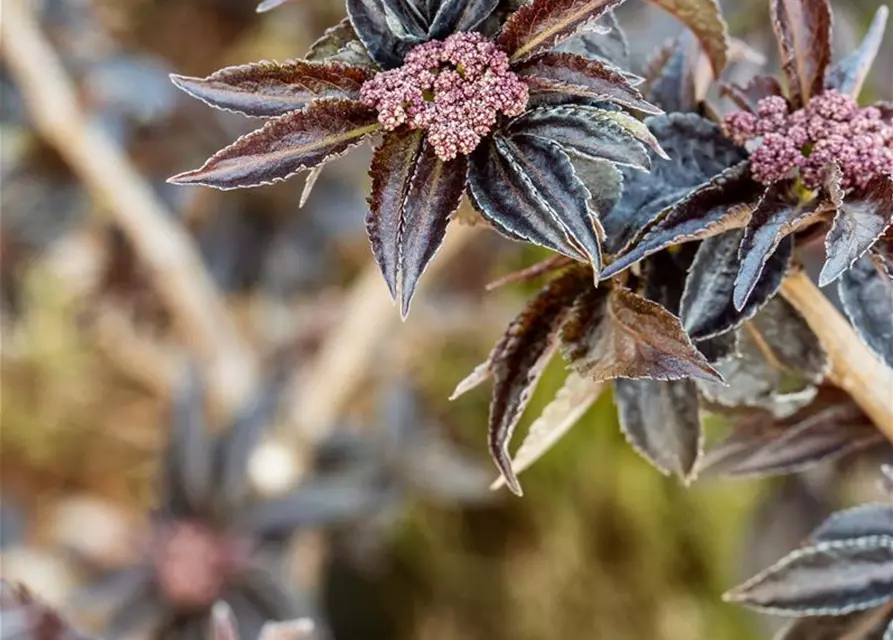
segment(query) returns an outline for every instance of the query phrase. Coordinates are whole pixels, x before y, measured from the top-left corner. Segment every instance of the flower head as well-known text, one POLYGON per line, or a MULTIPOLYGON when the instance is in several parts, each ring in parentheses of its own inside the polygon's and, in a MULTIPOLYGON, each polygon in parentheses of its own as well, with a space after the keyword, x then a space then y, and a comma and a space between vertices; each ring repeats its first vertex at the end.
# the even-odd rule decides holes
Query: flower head
POLYGON ((756 114, 736 111, 725 119, 726 134, 739 145, 756 140, 758 145, 751 156, 753 176, 759 182, 768 185, 788 177, 797 168, 804 185, 814 190, 823 184, 829 164, 837 164, 842 170, 842 185, 844 189, 865 188, 872 179, 880 175, 893 174, 893 123, 882 119, 880 111, 873 107, 860 108, 853 98, 835 90, 828 90, 813 97, 803 108, 790 112, 786 101, 779 96, 770 96, 759 100, 756 114))
POLYGON ((361 92, 362 101, 379 112, 379 121, 388 131, 405 124, 414 129, 426 129, 428 140, 441 160, 450 161, 460 154, 470 154, 495 125, 498 115, 517 116, 523 113, 528 102, 529 88, 509 68, 509 57, 502 51, 478 33, 457 33, 441 41, 433 40, 417 46, 406 56, 404 66, 380 73, 363 85, 361 92))

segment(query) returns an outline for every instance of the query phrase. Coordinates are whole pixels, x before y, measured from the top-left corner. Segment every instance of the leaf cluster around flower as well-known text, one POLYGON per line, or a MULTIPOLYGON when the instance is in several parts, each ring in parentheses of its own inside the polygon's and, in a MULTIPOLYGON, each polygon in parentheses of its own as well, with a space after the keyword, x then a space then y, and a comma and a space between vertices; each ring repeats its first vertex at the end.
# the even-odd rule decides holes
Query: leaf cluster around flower
MULTIPOLYGON (((535 0, 506 11, 494 0, 346 0, 349 20, 335 27, 313 46, 306 59, 230 67, 205 78, 173 77, 178 87, 213 106, 272 121, 214 155, 202 168, 175 176, 171 182, 231 189, 273 183, 305 171, 314 171, 374 135, 383 133, 371 165, 372 189, 366 226, 374 254, 391 293, 406 315, 420 276, 437 251, 464 195, 497 232, 513 239, 537 244, 591 265, 596 275, 603 265, 599 197, 586 187, 587 175, 615 164, 649 170, 649 146, 662 154, 646 126, 617 107, 653 115, 661 111, 641 97, 633 75, 618 69, 610 54, 623 39, 604 32, 616 24, 610 12, 624 0, 535 0)), ((718 72, 726 61, 727 35, 714 0, 653 0, 694 28, 718 72)))

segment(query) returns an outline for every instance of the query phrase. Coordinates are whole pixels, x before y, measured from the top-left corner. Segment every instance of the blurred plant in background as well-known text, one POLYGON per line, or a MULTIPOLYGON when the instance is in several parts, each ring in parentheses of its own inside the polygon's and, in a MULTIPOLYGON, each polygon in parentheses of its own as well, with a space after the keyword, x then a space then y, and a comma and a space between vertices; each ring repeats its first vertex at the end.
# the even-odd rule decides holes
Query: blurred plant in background
MULTIPOLYGON (((251 122, 183 98, 166 77, 171 72, 204 77, 210 70, 251 60, 295 58, 346 15, 342 2, 262 2, 263 15, 244 0, 135 1, 56 0, 3 7, 6 25, 31 9, 71 84, 74 110, 57 93, 55 121, 33 104, 35 82, 24 81, 3 27, 0 270, 2 397, 0 436, 0 567, 5 578, 22 582, 85 630, 107 629, 109 610, 123 613, 124 622, 169 622, 185 637, 256 638, 265 618, 309 614, 316 622, 313 638, 527 639, 577 637, 744 640, 763 637, 774 626, 719 598, 729 585, 757 573, 793 549, 836 507, 873 498, 877 462, 889 459, 889 446, 861 410, 837 389, 813 378, 770 374, 764 358, 748 361, 758 380, 747 412, 704 422, 707 455, 671 471, 705 478, 687 490, 648 467, 622 436, 610 394, 572 383, 558 361, 546 365, 526 409, 537 420, 514 419, 540 435, 560 423, 578 426, 555 445, 554 433, 515 454, 516 471, 555 446, 526 476, 524 501, 485 491, 492 478, 482 459, 487 403, 473 394, 449 405, 445 399, 535 289, 525 282, 486 294, 487 282, 549 257, 546 252, 481 232, 481 217, 463 204, 402 328, 363 235, 369 154, 363 149, 300 181, 233 194, 166 185, 171 169, 191 165, 254 128, 251 122), (119 164, 138 182, 116 182, 117 201, 83 165, 107 155, 84 143, 81 124, 126 153, 119 164), (119 212, 145 212, 149 200, 163 225, 141 228, 119 212), (291 369, 273 384, 261 364, 285 359, 291 369), (144 606, 114 609, 127 583, 144 606), (175 543, 195 569, 162 562, 175 543), (183 385, 184 362, 196 358, 202 374, 183 385), (719 478, 792 473, 750 484, 719 478), (264 611, 272 593, 299 600, 264 611), (235 613, 236 623, 214 599, 223 593, 235 613), (229 374, 218 355, 238 355, 229 374), (200 318, 184 327, 183 309, 200 318), (183 296, 195 283, 204 297, 183 296), (182 259, 184 242, 197 261, 182 259)), ((709 82, 726 61, 726 35, 712 18, 699 40, 658 7, 630 0, 603 19, 610 33, 563 43, 564 54, 588 57, 624 69, 626 80, 663 109, 703 123, 734 106, 709 82)), ((764 53, 762 74, 777 67, 765 0, 724 4, 732 35, 724 81, 746 84, 764 53)), ((667 197, 655 213, 725 166, 674 183, 675 164, 643 149, 651 173, 620 167, 628 191, 667 197)), ((710 262, 684 250, 652 258, 625 283, 674 311, 656 273, 710 262)), ((834 51, 854 51, 878 6, 872 1, 835 4, 834 51)), ((891 38, 886 39, 862 94, 867 105, 893 99, 891 38)), ((627 215, 614 215, 600 244, 616 255, 638 230, 627 215)), ((616 388, 626 435, 636 434, 633 407, 648 394, 616 388)), ((746 323, 778 346, 769 306, 746 323)), ((715 386, 689 419, 729 403, 729 394, 715 386)), ((709 366, 728 374, 707 337, 693 342, 709 366)), ((799 256, 812 273, 821 269, 822 251, 806 241, 799 256)), ((690 381, 641 382, 658 398, 690 381)), ((601 196, 597 206, 628 212, 643 205, 601 196)), ((38 46, 25 57, 41 62, 40 80, 56 78, 38 46)), ((3 587, 3 602, 28 600, 27 592, 3 587)), ((692 151, 657 138, 673 159, 692 151)), ((593 162, 588 180, 618 175, 593 162)), ((655 458, 667 450, 641 440, 638 448, 655 458)), ((303 637, 304 622, 285 627, 284 637, 303 637)), ((421 36, 397 29, 396 38, 417 44, 421 36)), ((129 634, 110 637, 152 637, 137 623, 129 634)), ((653 4, 678 12, 686 4, 661 0, 653 4)), ((4 639, 13 619, 4 608, 1 625, 4 639)), ((340 55, 362 55, 365 49, 346 44, 340 55)), ((13 43, 35 42, 22 27, 13 43)), ((502 2, 500 19, 522 3, 502 2)), ((584 106, 621 114, 603 102, 584 106)), ((727 241, 710 254, 731 255, 727 241)))

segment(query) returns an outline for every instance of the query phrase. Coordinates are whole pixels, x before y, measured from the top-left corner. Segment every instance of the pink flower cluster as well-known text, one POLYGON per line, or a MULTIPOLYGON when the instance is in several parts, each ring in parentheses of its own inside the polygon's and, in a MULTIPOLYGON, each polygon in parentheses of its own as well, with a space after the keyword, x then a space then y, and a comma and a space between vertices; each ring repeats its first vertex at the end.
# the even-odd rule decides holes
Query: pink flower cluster
POLYGON ((478 33, 457 33, 442 41, 431 41, 418 45, 406 56, 403 67, 380 73, 365 83, 361 90, 361 98, 365 104, 378 110, 380 123, 389 131, 405 124, 413 129, 423 129, 439 158, 447 162, 461 154, 469 154, 492 129, 499 113, 514 117, 523 113, 528 101, 528 87, 509 68, 508 56, 478 33))
POLYGON ((756 180, 767 185, 787 177, 797 168, 805 186, 812 189, 822 186, 829 165, 836 164, 842 169, 844 189, 863 188, 877 175, 893 174, 893 122, 884 121, 879 110, 873 107, 860 108, 854 99, 833 89, 813 97, 805 107, 790 113, 786 100, 776 95, 759 100, 757 113, 737 112, 727 116, 724 123, 726 134, 737 144, 743 145, 752 140, 760 142, 751 155, 752 172, 756 180))

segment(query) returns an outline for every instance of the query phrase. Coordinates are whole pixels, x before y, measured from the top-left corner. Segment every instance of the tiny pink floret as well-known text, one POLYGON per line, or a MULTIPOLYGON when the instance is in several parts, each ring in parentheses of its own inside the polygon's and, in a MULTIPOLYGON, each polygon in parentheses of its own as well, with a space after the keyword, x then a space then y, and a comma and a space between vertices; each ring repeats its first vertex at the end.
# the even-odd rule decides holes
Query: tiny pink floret
POLYGON ((454 160, 459 154, 469 155, 492 129, 500 113, 513 118, 524 112, 529 98, 528 86, 509 70, 509 57, 481 34, 473 33, 457 33, 441 41, 431 41, 418 45, 406 56, 403 67, 379 73, 361 88, 361 101, 379 112, 379 121, 387 131, 403 126, 426 131, 427 139, 440 159, 444 161, 454 160))
POLYGON ((844 189, 865 188, 874 177, 893 173, 893 121, 882 120, 880 111, 873 107, 860 108, 854 99, 834 90, 828 90, 812 98, 804 108, 790 112, 786 100, 775 95, 758 101, 757 114, 735 112, 726 117, 724 123, 726 133, 735 143, 743 145, 754 140, 758 143, 750 158, 754 179, 767 185, 786 178, 797 170, 805 186, 812 189, 823 186, 829 164, 836 164, 842 169, 844 189))

